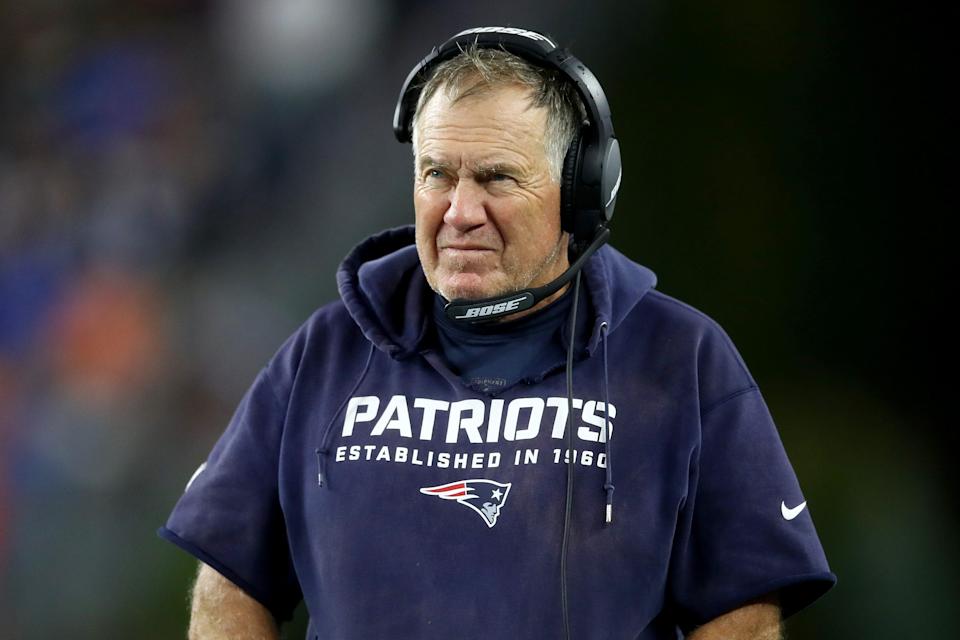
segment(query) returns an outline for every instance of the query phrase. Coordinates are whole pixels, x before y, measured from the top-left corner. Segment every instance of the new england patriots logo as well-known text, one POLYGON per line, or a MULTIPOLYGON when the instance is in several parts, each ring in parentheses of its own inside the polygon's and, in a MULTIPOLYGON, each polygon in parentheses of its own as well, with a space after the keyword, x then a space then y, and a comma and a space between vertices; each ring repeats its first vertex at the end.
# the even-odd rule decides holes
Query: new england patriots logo
POLYGON ((422 494, 433 496, 446 500, 453 500, 471 509, 483 518, 488 527, 492 528, 496 523, 501 509, 505 505, 512 483, 500 483, 484 479, 467 479, 448 484, 431 487, 426 487, 419 489, 422 494))

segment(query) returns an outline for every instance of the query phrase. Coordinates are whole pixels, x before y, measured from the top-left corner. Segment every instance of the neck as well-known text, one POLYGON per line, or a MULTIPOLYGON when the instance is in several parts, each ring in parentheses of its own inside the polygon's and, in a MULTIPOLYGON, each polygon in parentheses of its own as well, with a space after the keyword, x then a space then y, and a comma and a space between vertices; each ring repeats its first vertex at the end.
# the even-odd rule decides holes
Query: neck
POLYGON ((568 290, 570 285, 568 284, 555 293, 542 300, 530 308, 510 315, 500 317, 494 320, 495 323, 505 323, 520 319, 547 307, 557 300, 562 297, 564 293, 568 290))

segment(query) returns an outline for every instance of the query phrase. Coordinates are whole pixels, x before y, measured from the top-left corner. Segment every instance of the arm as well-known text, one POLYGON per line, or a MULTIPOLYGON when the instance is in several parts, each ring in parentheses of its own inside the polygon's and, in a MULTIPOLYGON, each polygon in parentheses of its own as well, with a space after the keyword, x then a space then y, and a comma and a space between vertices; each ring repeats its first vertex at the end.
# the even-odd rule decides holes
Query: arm
POLYGON ((698 628, 690 634, 689 640, 781 640, 781 622, 778 598, 775 593, 746 604, 739 608, 722 615, 698 628))
POLYGON ((270 612, 262 605, 205 563, 201 563, 192 594, 191 616, 188 640, 279 640, 279 632, 276 622, 270 612))

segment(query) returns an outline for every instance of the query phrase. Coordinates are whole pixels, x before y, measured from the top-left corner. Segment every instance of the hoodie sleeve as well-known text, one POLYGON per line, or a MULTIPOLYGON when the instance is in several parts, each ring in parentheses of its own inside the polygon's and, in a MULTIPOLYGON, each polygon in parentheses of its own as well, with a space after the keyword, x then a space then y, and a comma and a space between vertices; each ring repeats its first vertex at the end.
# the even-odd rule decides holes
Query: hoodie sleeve
POLYGON ((274 392, 268 373, 263 370, 243 399, 224 433, 214 447, 206 462, 196 473, 158 534, 215 569, 265 606, 280 620, 289 618, 301 597, 288 548, 286 532, 278 496, 278 460, 284 411, 274 392))
POLYGON ((765 402, 730 344, 733 361, 728 361, 750 384, 723 396, 701 410, 701 439, 691 461, 687 499, 680 513, 669 582, 669 597, 685 632, 768 593, 778 592, 784 619, 803 608, 824 594, 837 580, 830 571, 803 494, 765 402))

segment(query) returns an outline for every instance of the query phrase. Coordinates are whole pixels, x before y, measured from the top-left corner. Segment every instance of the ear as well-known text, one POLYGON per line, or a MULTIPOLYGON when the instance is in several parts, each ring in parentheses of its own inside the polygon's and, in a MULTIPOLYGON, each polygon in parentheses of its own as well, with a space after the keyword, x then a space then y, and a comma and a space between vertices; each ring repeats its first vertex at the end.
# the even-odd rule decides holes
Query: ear
POLYGON ((576 184, 578 175, 582 137, 579 130, 575 135, 565 155, 560 180, 561 192, 561 227, 565 232, 574 233, 575 227, 576 195, 576 184))

